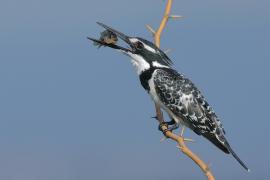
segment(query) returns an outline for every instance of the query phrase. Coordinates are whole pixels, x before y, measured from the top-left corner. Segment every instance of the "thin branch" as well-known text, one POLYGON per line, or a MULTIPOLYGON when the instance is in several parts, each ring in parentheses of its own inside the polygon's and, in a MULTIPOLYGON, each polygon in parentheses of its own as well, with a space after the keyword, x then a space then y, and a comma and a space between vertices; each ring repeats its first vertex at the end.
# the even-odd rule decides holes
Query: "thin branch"
POLYGON ((184 18, 184 16, 176 15, 170 15, 169 18, 175 19, 184 18))
POLYGON ((161 34, 166 25, 169 18, 172 4, 172 0, 168 0, 167 3, 164 15, 161 22, 159 27, 155 34, 155 43, 157 47, 160 47, 160 40, 161 34))
POLYGON ((155 36, 156 32, 155 31, 150 25, 146 25, 146 27, 153 36, 155 36))
MULTIPOLYGON (((195 154, 185 145, 185 141, 192 141, 189 139, 185 139, 183 136, 184 130, 184 126, 182 129, 180 136, 177 135, 168 130, 168 126, 162 122, 164 122, 163 114, 159 105, 155 103, 156 114, 156 118, 159 122, 161 126, 161 130, 166 133, 164 133, 165 137, 169 138, 177 142, 178 144, 178 148, 185 154, 195 162, 201 169, 209 180, 213 180, 215 179, 210 170, 208 166, 195 154)), ((174 18, 172 19, 181 18, 181 16, 171 15, 170 15, 172 3, 172 0, 167 0, 167 3, 165 12, 163 18, 157 31, 155 31, 152 27, 148 26, 147 27, 148 29, 154 36, 156 46, 160 47, 160 40, 161 34, 166 25, 169 18, 174 18)))
POLYGON ((188 138, 184 138, 184 141, 189 142, 195 142, 195 140, 188 138))
MULTIPOLYGON (((213 175, 210 170, 209 166, 205 163, 195 154, 185 145, 185 140, 183 136, 179 136, 175 134, 170 131, 166 131, 165 134, 166 137, 171 139, 177 142, 178 143, 178 147, 181 151, 195 162, 201 169, 204 173, 208 180, 213 180, 215 179, 213 175)), ((166 126, 162 126, 162 129, 165 130, 168 128, 166 126)))

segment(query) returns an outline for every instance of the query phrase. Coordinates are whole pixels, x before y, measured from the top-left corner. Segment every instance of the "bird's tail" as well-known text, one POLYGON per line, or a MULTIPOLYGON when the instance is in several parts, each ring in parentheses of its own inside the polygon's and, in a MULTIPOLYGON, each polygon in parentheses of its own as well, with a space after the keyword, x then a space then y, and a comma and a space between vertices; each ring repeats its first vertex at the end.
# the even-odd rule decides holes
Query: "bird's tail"
POLYGON ((220 149, 224 152, 228 154, 232 154, 232 155, 241 165, 243 167, 249 172, 250 170, 237 155, 232 149, 229 144, 224 135, 222 134, 218 136, 214 135, 215 134, 206 133, 202 135, 207 138, 209 140, 220 149))
POLYGON ((250 170, 245 164, 237 155, 232 149, 226 139, 225 140, 224 144, 228 150, 233 156, 240 164, 241 166, 249 172, 250 172, 250 170))

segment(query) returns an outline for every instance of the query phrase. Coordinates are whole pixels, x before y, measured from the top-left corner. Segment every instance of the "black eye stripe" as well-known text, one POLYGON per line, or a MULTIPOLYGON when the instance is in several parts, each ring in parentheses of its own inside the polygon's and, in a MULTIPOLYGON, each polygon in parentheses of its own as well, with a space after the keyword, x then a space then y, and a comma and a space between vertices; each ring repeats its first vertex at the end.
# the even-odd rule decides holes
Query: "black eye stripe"
POLYGON ((139 41, 135 43, 136 50, 137 49, 143 49, 144 47, 143 43, 142 43, 139 41))

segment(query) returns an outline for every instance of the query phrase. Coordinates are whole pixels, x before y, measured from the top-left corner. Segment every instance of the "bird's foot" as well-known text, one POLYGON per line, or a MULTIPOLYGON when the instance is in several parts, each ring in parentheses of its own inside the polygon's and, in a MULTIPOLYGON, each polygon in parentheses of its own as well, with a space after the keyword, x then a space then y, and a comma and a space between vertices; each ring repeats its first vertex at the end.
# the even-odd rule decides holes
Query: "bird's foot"
POLYGON ((179 126, 179 125, 177 122, 176 124, 174 120, 173 120, 169 122, 163 122, 159 124, 159 128, 158 129, 165 135, 166 132, 168 131, 172 131, 178 128, 179 126), (164 127, 165 125, 165 129, 164 127))
POLYGON ((168 123, 169 122, 163 122, 159 124, 158 129, 159 130, 165 135, 165 133, 169 130, 168 123), (165 125, 165 129, 164 127, 165 125))

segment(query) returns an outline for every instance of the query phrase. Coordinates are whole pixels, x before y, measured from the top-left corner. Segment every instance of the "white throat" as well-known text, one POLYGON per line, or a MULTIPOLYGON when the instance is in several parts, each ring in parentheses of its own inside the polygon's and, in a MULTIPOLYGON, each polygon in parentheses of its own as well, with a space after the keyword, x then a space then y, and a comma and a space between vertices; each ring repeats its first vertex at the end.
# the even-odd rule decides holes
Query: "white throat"
POLYGON ((146 61, 139 55, 130 53, 129 51, 127 54, 127 55, 131 57, 131 62, 132 64, 135 68, 138 75, 142 73, 144 71, 150 68, 150 64, 146 61))

